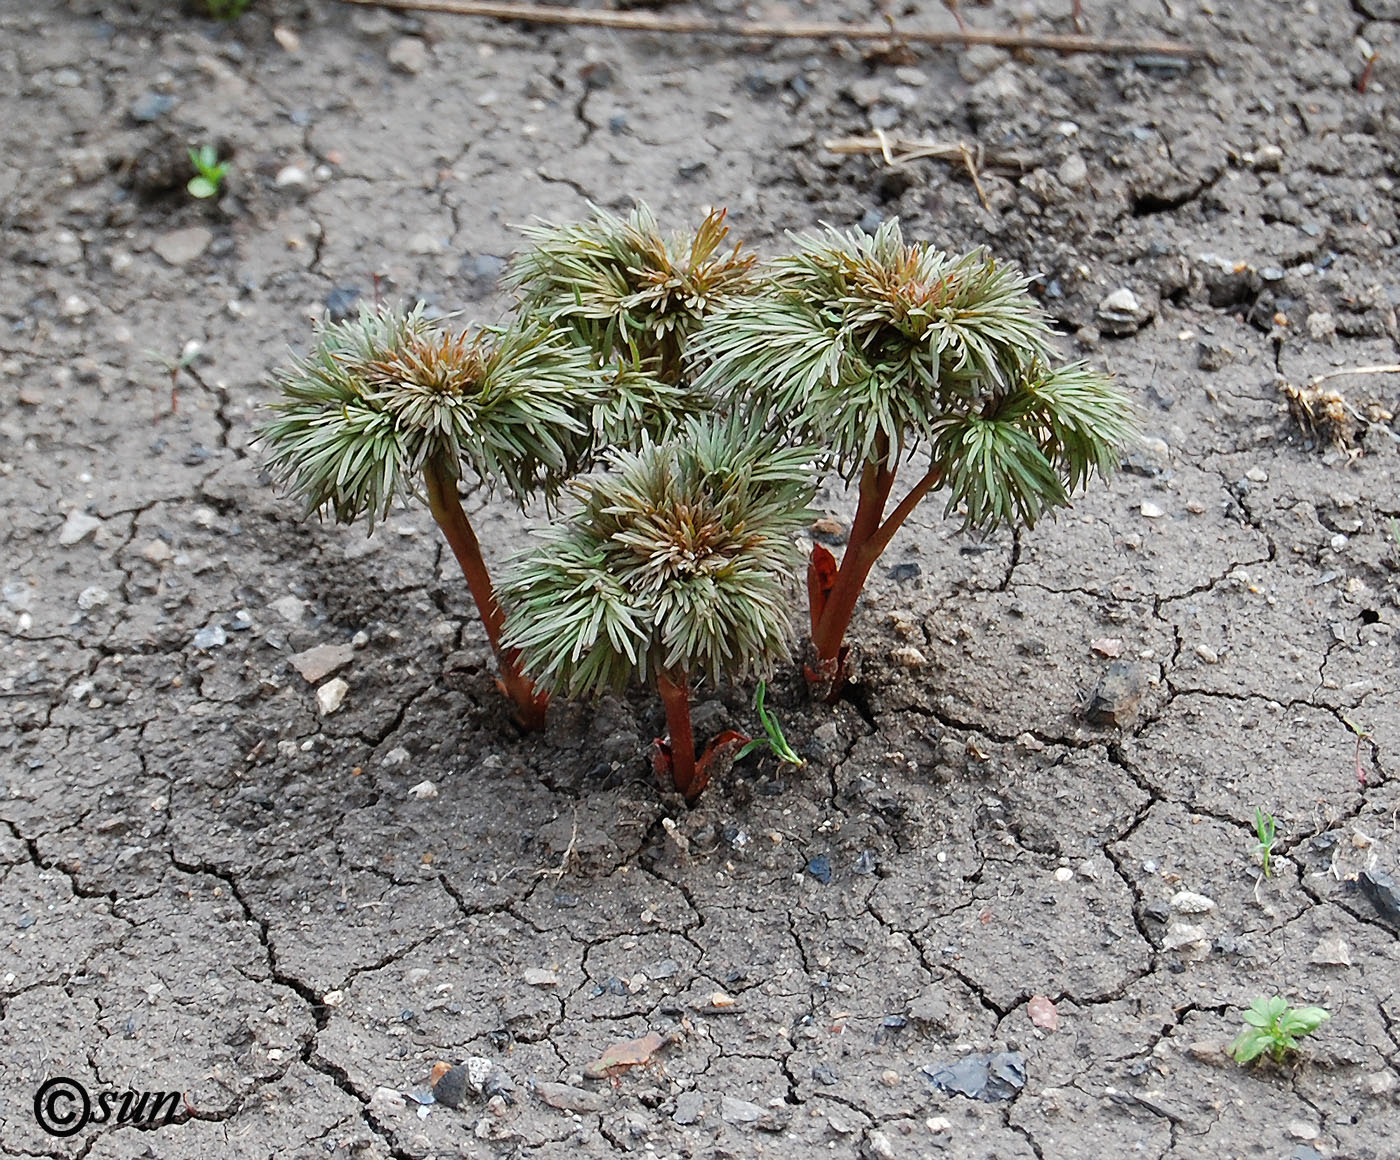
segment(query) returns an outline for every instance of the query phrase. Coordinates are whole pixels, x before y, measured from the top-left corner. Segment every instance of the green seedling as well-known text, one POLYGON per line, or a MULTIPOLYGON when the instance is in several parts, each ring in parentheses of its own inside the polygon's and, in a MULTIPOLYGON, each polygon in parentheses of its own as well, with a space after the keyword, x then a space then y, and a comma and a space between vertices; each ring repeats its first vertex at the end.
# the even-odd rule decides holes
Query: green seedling
POLYGON ((773 263, 760 290, 723 306, 707 318, 692 342, 700 387, 741 411, 766 415, 778 430, 825 450, 827 463, 859 486, 858 505, 841 563, 822 545, 814 546, 807 576, 814 661, 808 674, 815 691, 834 698, 843 683, 846 633, 863 586, 884 549, 924 497, 939 488, 947 490, 947 514, 960 510, 967 526, 988 530, 1000 524, 1032 526, 1045 512, 1069 503, 1072 493, 1095 474, 1108 475, 1135 428, 1135 409, 1107 378, 1080 364, 1053 366, 1049 319, 1029 295, 1027 278, 979 251, 957 258, 922 243, 906 243, 897 221, 888 221, 873 236, 834 230, 798 240, 798 252, 773 263), (900 467, 921 453, 928 464, 912 487, 887 511, 900 467))
POLYGON ((1243 1017, 1246 1027, 1232 1043, 1229 1050, 1234 1059, 1241 1064, 1251 1062, 1267 1052, 1275 1062, 1282 1062, 1289 1053, 1298 1050, 1297 1038, 1311 1034, 1331 1016, 1329 1012, 1319 1007, 1292 1008, 1280 995, 1266 999, 1262 997, 1254 999, 1243 1017))
POLYGON ((1263 877, 1271 878, 1272 866, 1271 860, 1276 838, 1276 818, 1271 814, 1266 813, 1260 807, 1256 807, 1254 822, 1258 842, 1253 852, 1260 855, 1263 877))
POLYGON ((231 167, 231 161, 219 161, 216 147, 211 145, 202 145, 188 150, 190 160, 196 171, 196 175, 187 183, 187 191, 196 199, 206 199, 218 196, 223 182, 231 167))
POLYGON ((243 15, 251 5, 251 0, 200 0, 201 6, 206 13, 213 18, 225 21, 234 21, 243 15))
POLYGON ((763 738, 754 738, 744 745, 735 756, 735 761, 740 760, 752 753, 765 748, 771 751, 781 763, 800 768, 807 763, 792 748, 786 739, 776 715, 767 711, 765 706, 766 682, 759 680, 755 696, 755 709, 765 734, 763 738))
POLYGON ((330 512, 339 523, 383 520, 396 501, 423 497, 460 565, 500 668, 500 685, 514 704, 518 722, 527 729, 543 728, 549 698, 522 673, 518 652, 501 644, 504 617, 476 535, 458 497, 458 483, 465 475, 525 506, 536 495, 551 501, 568 478, 592 458, 595 414, 612 404, 617 383, 604 381, 583 351, 538 326, 471 328, 455 335, 425 317, 421 306, 408 314, 388 307, 364 308, 357 320, 319 326, 313 351, 276 376, 282 399, 271 407, 277 417, 260 430, 259 439, 270 451, 269 470, 313 512, 330 512))
POLYGON ((707 417, 688 420, 674 439, 659 444, 646 441, 638 452, 615 449, 605 456, 610 470, 575 485, 583 505, 568 518, 543 530, 544 546, 518 561, 501 587, 509 612, 503 641, 521 657, 525 670, 545 688, 575 696, 623 690, 633 679, 654 685, 664 706, 669 736, 656 742, 653 761, 659 776, 692 803, 746 739, 730 731, 713 740, 697 755, 689 698, 699 683, 715 685, 763 674, 787 654, 791 628, 786 596, 800 559, 794 536, 811 518, 813 456, 808 449, 781 447, 775 436, 760 437, 746 419, 707 417))

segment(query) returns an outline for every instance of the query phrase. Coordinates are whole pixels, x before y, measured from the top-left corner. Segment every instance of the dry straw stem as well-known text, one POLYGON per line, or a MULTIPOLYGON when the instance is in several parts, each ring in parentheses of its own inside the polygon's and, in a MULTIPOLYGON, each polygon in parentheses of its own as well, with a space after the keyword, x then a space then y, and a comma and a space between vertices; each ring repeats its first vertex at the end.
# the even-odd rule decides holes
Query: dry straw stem
POLYGON ((474 0, 342 0, 342 2, 403 10, 445 13, 536 24, 597 27, 644 32, 703 35, 749 39, 873 40, 948 46, 986 45, 1014 49, 1043 49, 1067 54, 1080 53, 1193 57, 1205 55, 1198 47, 1177 41, 1104 39, 1088 36, 985 31, 967 29, 947 31, 901 27, 893 23, 857 25, 794 21, 782 23, 731 21, 700 17, 660 16, 647 12, 578 9, 523 3, 491 3, 474 0))

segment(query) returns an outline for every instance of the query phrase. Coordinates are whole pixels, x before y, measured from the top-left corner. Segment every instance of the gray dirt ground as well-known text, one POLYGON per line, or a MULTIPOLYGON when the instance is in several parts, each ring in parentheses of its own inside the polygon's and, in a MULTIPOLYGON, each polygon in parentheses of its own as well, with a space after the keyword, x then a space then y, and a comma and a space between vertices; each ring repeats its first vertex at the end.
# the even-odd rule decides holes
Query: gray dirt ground
MULTIPOLYGON (((1188 39, 1211 49, 1209 61, 861 48, 554 30, 274 0, 227 27, 152 0, 0 0, 0 582, 0 1149, 9 1155, 286 1157, 761 1156, 1383 1160, 1400 1156, 1400 958, 1396 930, 1351 879, 1400 871, 1400 562, 1396 376, 1333 379, 1357 413, 1351 454, 1304 437, 1279 391, 1333 369, 1396 362, 1400 6, 1392 0, 1214 3, 1203 0, 1085 0, 1093 32, 1188 39), (268 486, 248 441, 275 367, 337 291, 384 291, 494 321, 506 307, 494 279, 529 216, 567 220, 638 197, 679 227, 715 203, 761 253, 822 219, 844 226, 898 213, 912 233, 958 249, 985 242, 1034 271, 1071 353, 1112 370, 1143 404, 1148 440, 1116 478, 1034 533, 972 541, 927 505, 897 541, 858 615, 859 697, 814 707, 788 672, 773 693, 808 771, 742 765, 688 813, 650 781, 644 750, 663 722, 649 698, 559 707, 545 736, 523 741, 508 726, 466 592, 425 513, 407 510, 375 535, 307 522, 268 486), (101 1088, 186 1092, 193 1118, 144 1132, 96 1125, 64 1141, 36 1127, 32 1093, 57 1074, 101 1088), (1295 1065, 1243 1069, 1223 1055, 1250 998, 1277 993, 1332 1010, 1295 1065), (823 142, 872 129, 983 145, 985 208, 962 166, 831 154, 823 142), (1025 1088, 998 1102, 939 1091, 924 1072, 990 1050, 1022 1053, 1025 1088), (499 1065, 510 1092, 419 1109, 431 1064, 474 1055, 499 1065), (355 643, 344 706, 326 717, 287 657, 312 645, 355 643), (609 1044, 651 1031, 681 1034, 651 1065, 599 1083, 580 1074, 609 1044), (228 196, 213 206, 184 195, 184 147, 205 141, 234 157, 228 196), (1251 855, 1255 807, 1277 814, 1281 842, 1268 880, 1251 855), (203 344, 173 411, 163 357, 203 344), (1031 1024, 1030 997, 1054 1000, 1058 1029, 1031 1024), (1360 36, 1381 53, 1364 95, 1360 36), (1099 303, 1126 286, 1137 301, 1105 316, 1099 303)), ((977 25, 1070 31, 1067 1, 1002 0, 966 10, 977 25)), ((521 517, 476 498, 472 510, 495 560, 519 543, 521 517)), ((750 15, 872 19, 872 10, 820 0, 750 15)), ((711 728, 750 725, 743 689, 701 710, 711 728)), ((928 0, 911 19, 953 26, 928 0)))

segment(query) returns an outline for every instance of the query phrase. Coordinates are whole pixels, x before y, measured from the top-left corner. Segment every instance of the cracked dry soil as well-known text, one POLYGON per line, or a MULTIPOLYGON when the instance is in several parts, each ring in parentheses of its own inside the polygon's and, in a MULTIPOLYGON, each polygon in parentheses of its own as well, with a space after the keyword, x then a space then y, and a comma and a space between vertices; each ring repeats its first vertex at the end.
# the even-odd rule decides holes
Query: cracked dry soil
MULTIPOLYGON (((1395 376, 1332 379, 1357 413, 1354 455, 1308 440, 1287 413, 1279 384, 1396 358, 1396 204, 1400 11, 1392 1, 1086 3, 1096 33, 1188 39, 1210 49, 1202 61, 724 41, 535 28, 274 0, 226 26, 151 0, 0 1, 0 209, 6 277, 0 281, 0 582, 0 1150, 9 1155, 112 1157, 786 1156, 1371 1160, 1400 1157, 1400 960, 1395 929, 1349 878, 1398 870, 1400 707, 1395 376), (742 765, 688 814, 651 784, 642 753, 663 722, 648 698, 558 707, 546 735, 522 741, 509 729, 465 590, 424 512, 406 510, 373 535, 305 521, 267 486, 248 440, 273 367, 308 339, 310 318, 373 287, 493 321, 506 307, 494 280, 528 216, 570 220, 638 197, 676 224, 728 204, 736 233, 772 253, 785 230, 899 214, 912 234, 955 249, 985 243, 1029 268, 1072 353, 1113 370, 1142 402, 1147 439, 1115 479, 1032 533, 969 539, 928 503, 894 544, 853 625, 864 663, 858 698, 813 707, 788 673, 773 695, 809 767, 800 777, 742 765), (193 1112, 149 1132, 99 1124, 61 1140, 36 1126, 32 1093, 55 1074, 104 1090, 183 1091, 193 1112), (1223 1054, 1251 997, 1276 993, 1333 1012, 1293 1066, 1241 1069, 1223 1054), (872 131, 970 142, 1017 158, 972 182, 960 167, 829 153, 823 142, 872 131), (924 1071, 994 1050, 1021 1053, 1025 1087, 985 1103, 934 1088, 924 1071), (510 1091, 419 1110, 432 1062, 473 1056, 499 1064, 510 1091), (326 716, 288 656, 319 644, 351 644, 345 704, 326 716), (227 195, 215 206, 185 196, 184 148, 210 141, 234 161, 227 195), (612 1042, 679 1031, 653 1065, 596 1083, 581 1074, 612 1042), (1256 806, 1279 818, 1272 878, 1253 859, 1256 806), (191 339, 202 344, 172 407, 165 369, 191 339), (1031 1023, 1030 997, 1054 1000, 1058 1029, 1031 1023), (1358 36, 1380 53, 1363 94, 1358 36), (1181 891, 1212 900, 1205 913, 1182 914, 1181 891)), ((994 2, 969 14, 979 26, 1068 29, 1067 4, 994 2)), ((473 515, 495 560, 518 544, 521 517, 475 496, 473 515)), ((708 726, 749 725, 742 689, 701 706, 708 726)), ((871 19, 867 7, 816 0, 803 15, 871 19)), ((838 517, 852 507, 835 487, 819 498, 838 517)))

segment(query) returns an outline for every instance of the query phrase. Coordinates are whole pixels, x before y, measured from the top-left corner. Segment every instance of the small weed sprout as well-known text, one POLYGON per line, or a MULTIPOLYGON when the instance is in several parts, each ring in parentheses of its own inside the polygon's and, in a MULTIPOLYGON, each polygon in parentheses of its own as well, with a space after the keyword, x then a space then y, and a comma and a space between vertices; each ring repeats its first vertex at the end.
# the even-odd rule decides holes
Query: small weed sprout
POLYGON ((339 523, 384 520, 395 501, 423 495, 462 568, 501 671, 501 682, 524 728, 543 728, 548 699, 521 671, 518 655, 500 642, 504 619, 476 536, 457 495, 461 475, 471 472, 490 490, 502 490, 523 506, 533 494, 550 499, 592 453, 591 415, 608 402, 608 391, 584 352, 537 326, 472 330, 454 335, 424 318, 421 306, 409 314, 386 307, 363 309, 357 320, 319 326, 314 351, 278 374, 283 399, 272 406, 277 417, 263 427, 258 438, 270 449, 269 468, 291 492, 303 498, 309 512, 329 511, 339 523))
POLYGON ((188 149, 189 159, 197 172, 187 184, 187 191, 196 199, 208 199, 218 196, 223 182, 231 168, 231 161, 219 161, 217 149, 212 145, 203 145, 196 149, 188 149))
POLYGON ((670 741, 657 741, 656 766, 691 803, 741 739, 724 733, 697 756, 691 724, 690 695, 698 683, 721 684, 765 672, 787 654, 791 627, 786 598, 800 558, 794 537, 811 518, 812 455, 809 449, 782 447, 775 437, 757 438, 743 419, 690 418, 673 440, 606 454, 610 470, 575 485, 583 505, 567 519, 543 530, 544 545, 515 563, 502 587, 509 609, 504 640, 543 687, 573 695, 620 691, 634 679, 654 684, 665 708, 670 741))
POLYGON ((947 513, 960 509, 968 526, 987 530, 1001 524, 1033 525, 1046 511, 1065 504, 1093 474, 1108 475, 1135 426, 1135 409, 1107 378, 1078 363, 1056 368, 1051 363, 1049 320, 1030 297, 1025 277, 978 251, 959 258, 905 239, 893 219, 871 236, 828 229, 820 236, 800 238, 798 252, 773 263, 764 289, 721 308, 708 318, 694 341, 699 386, 745 411, 765 412, 790 437, 817 445, 847 480, 858 480, 860 499, 840 566, 825 546, 814 547, 808 575, 809 607, 816 666, 808 672, 815 688, 833 697, 842 683, 845 634, 863 586, 877 559, 921 500, 937 488, 947 488, 947 513), (887 514, 899 467, 918 452, 928 452, 929 467, 887 514))
POLYGON ((760 749, 769 749, 781 763, 798 768, 805 766, 805 759, 801 758, 787 741, 777 717, 766 709, 766 681, 759 680, 755 696, 755 709, 764 733, 763 737, 749 740, 734 757, 737 761, 760 749))
POLYGON ((245 13, 251 5, 252 0, 200 0, 200 5, 207 14, 213 18, 225 21, 232 21, 237 19, 245 13))
POLYGON ((1232 1043, 1229 1050, 1234 1059, 1242 1064, 1251 1062, 1267 1052, 1275 1062, 1283 1062, 1289 1053, 1298 1050, 1297 1038, 1313 1033, 1325 1021, 1331 1017, 1329 1012, 1319 1007, 1292 1008, 1282 996, 1255 998, 1243 1016, 1246 1027, 1232 1043))
POLYGON ((639 431, 664 440, 683 416, 710 409, 710 402, 689 383, 686 352, 689 341, 707 315, 737 295, 753 288, 754 257, 742 253, 740 244, 725 248, 728 231, 723 210, 710 212, 693 232, 664 237, 648 207, 640 204, 624 220, 595 207, 593 220, 565 225, 542 224, 523 228, 534 245, 511 262, 504 282, 519 295, 521 316, 563 331, 573 343, 589 349, 600 369, 626 382, 627 390, 615 392, 615 406, 598 417, 599 436, 605 441, 633 445, 639 431))
POLYGON ((1272 877, 1272 856, 1276 838, 1276 818, 1271 814, 1264 812, 1261 807, 1256 807, 1254 820, 1257 843, 1252 852, 1260 856, 1262 873, 1265 878, 1272 877))
POLYGON ((189 372, 193 374, 193 367, 203 355, 203 345, 197 340, 191 339, 183 344, 180 354, 174 359, 157 351, 148 349, 144 352, 150 360, 161 365, 170 376, 170 410, 172 415, 177 412, 179 378, 182 372, 189 372))

